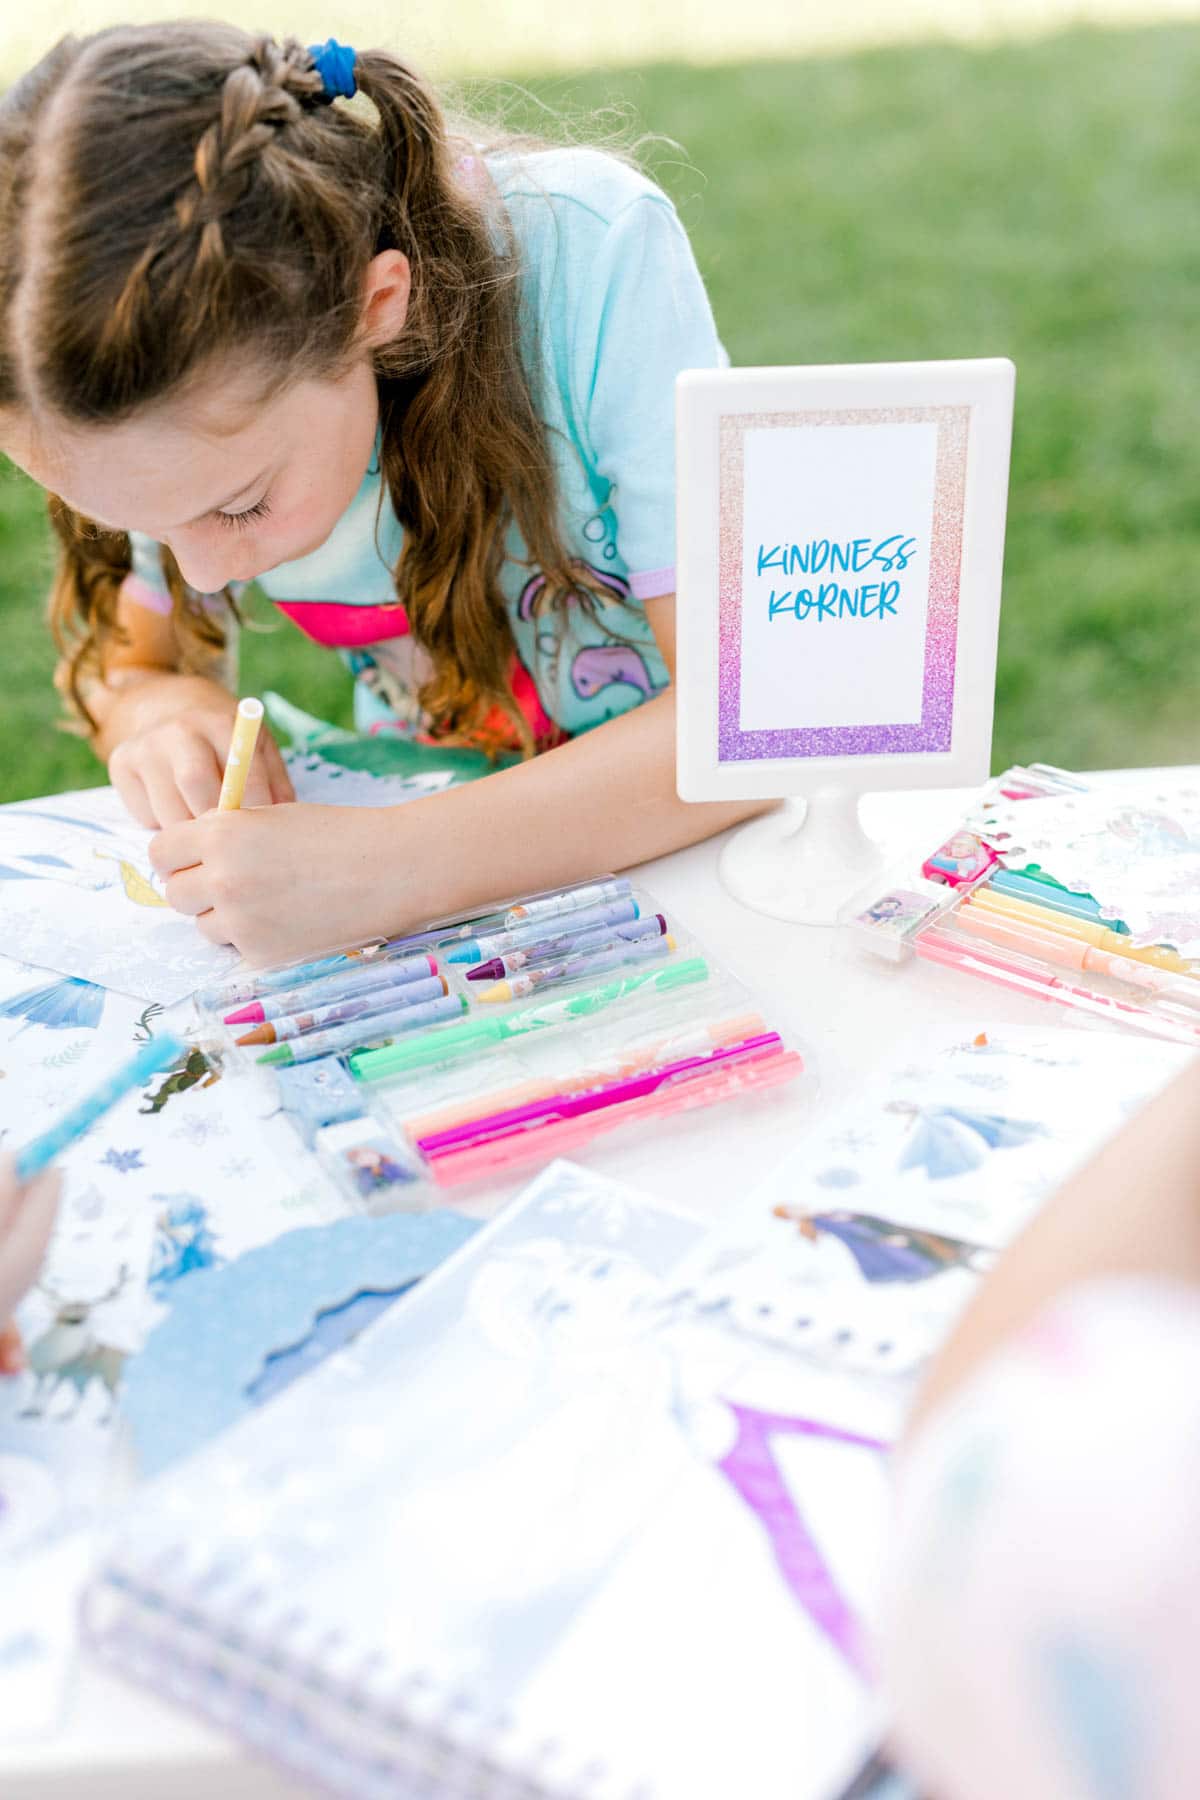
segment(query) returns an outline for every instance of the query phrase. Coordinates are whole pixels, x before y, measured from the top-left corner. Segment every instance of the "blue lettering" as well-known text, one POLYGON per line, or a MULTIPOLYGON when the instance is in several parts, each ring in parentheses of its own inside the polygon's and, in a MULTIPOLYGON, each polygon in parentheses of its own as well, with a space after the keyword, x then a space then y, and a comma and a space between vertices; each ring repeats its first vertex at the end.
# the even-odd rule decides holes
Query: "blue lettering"
POLYGON ((895 617, 897 609, 897 603, 900 591, 900 584, 897 580, 882 584, 880 595, 879 612, 881 617, 885 611, 895 617))
POLYGON ((760 577, 766 569, 773 568, 784 569, 784 559, 782 553, 782 547, 777 545, 768 550, 765 546, 760 544, 757 551, 757 573, 760 577))
MULTIPOLYGON (((789 604, 792 600, 792 591, 789 590, 777 596, 773 588, 769 597, 769 620, 773 621, 779 613, 789 609, 789 604)), ((794 605, 791 610, 795 611, 794 605)))
POLYGON ((880 590, 879 584, 873 583, 871 584, 863 584, 858 590, 863 606, 863 617, 871 616, 871 611, 868 603, 879 594, 880 590))
POLYGON ((809 551, 806 547, 803 551, 798 544, 790 544, 787 571, 790 575, 798 571, 807 573, 809 564, 809 551))
POLYGON ((871 539, 861 538, 853 541, 853 572, 858 573, 868 566, 872 559, 871 550, 871 539))
POLYGON ((843 572, 849 572, 851 563, 850 545, 841 545, 834 543, 831 547, 831 557, 830 564, 831 570, 837 570, 839 566, 843 572))

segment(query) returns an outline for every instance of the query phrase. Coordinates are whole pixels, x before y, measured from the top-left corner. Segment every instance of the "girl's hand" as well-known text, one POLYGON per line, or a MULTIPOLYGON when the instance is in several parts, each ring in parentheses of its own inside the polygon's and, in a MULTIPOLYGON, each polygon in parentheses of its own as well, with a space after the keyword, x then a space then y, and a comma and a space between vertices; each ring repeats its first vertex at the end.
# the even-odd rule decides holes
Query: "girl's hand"
POLYGON ((47 1171, 24 1186, 17 1181, 11 1156, 0 1162, 0 1374, 17 1373, 23 1366, 21 1343, 16 1327, 9 1322, 15 1305, 37 1277, 53 1227, 59 1197, 60 1177, 56 1171, 47 1171))
MULTIPOLYGON (((122 738, 107 761, 111 781, 130 812, 143 826, 162 828, 199 817, 217 804, 238 701, 215 682, 187 681, 179 709, 122 738)), ((293 800, 295 793, 279 750, 268 730, 261 729, 243 800, 244 807, 263 807, 293 800)))
MULTIPOLYGON (((396 928, 415 915, 421 902, 411 891, 411 872, 396 874, 400 809, 335 807, 293 803, 248 811, 213 812, 163 830, 149 842, 150 861, 165 881, 166 900, 178 911, 194 917, 202 934, 216 944, 233 944, 250 962, 261 963, 320 953, 396 928)), ((414 801, 402 808, 406 827, 426 802, 414 801)), ((423 858, 413 858, 418 872, 423 858)))

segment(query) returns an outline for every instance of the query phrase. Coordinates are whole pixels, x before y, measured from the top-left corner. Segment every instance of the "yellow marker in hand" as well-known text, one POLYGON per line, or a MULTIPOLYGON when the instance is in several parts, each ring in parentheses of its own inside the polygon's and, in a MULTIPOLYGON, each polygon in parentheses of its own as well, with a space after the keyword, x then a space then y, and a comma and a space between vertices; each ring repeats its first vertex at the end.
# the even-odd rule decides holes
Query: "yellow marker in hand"
POLYGON ((255 698, 245 698, 239 702, 230 748, 218 801, 218 810, 236 810, 240 808, 264 712, 263 702, 255 698))

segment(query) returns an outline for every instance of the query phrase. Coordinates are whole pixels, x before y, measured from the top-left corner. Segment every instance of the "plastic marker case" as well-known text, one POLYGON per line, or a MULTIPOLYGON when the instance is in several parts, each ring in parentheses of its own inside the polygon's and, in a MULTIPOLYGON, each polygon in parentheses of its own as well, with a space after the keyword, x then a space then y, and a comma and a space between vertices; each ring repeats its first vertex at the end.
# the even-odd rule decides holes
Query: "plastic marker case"
POLYGON ((428 1207, 472 1189, 498 1188, 560 1155, 582 1155, 595 1140, 615 1131, 696 1134, 709 1111, 728 1102, 754 1109, 803 1074, 803 1059, 747 993, 652 896, 625 877, 605 876, 569 889, 510 897, 471 917, 455 915, 399 937, 332 949, 327 955, 239 974, 197 996, 196 1039, 233 1074, 271 1084, 286 1115, 343 1193, 367 1210, 428 1207))
POLYGON ((1055 1000, 1110 1023, 1200 1047, 1200 965, 1186 961, 1169 943, 1136 945, 1122 921, 1104 917, 1094 897, 1067 889, 1053 879, 1053 852, 1041 851, 1050 868, 1039 867, 998 825, 999 802, 1027 804, 1089 791, 1084 778, 1043 765, 1010 769, 990 783, 969 816, 942 844, 930 847, 853 898, 839 920, 864 950, 899 963, 915 955, 926 962, 980 977, 1034 997, 1055 1000))

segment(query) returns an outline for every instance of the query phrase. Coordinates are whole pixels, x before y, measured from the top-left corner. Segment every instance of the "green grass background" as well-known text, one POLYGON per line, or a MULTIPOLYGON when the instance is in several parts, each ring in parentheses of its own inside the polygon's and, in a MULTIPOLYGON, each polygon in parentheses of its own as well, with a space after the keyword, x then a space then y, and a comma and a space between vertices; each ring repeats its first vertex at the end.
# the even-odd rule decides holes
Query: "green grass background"
MULTIPOLYGON (((1200 662, 1200 611, 1196 604, 1200 523, 1196 319, 1200 279, 1195 122, 1200 80, 1200 28, 1182 26, 1109 33, 1088 31, 977 50, 947 45, 872 50, 837 58, 708 67, 666 65, 534 82, 507 105, 543 129, 543 105, 578 119, 610 104, 631 109, 641 127, 679 142, 652 151, 651 168, 680 204, 734 363, 870 360, 1008 354, 1018 365, 1018 381, 993 766, 1035 757, 1077 767, 1200 760, 1194 685, 1200 662)), ((0 621, 5 669, 0 681, 0 798, 10 799, 103 778, 85 747, 56 729, 51 649, 41 614, 50 555, 39 495, 9 469, 0 480, 0 621)), ((317 713, 347 721, 348 682, 335 658, 287 627, 249 633, 243 641, 243 688, 276 687, 317 713)))

